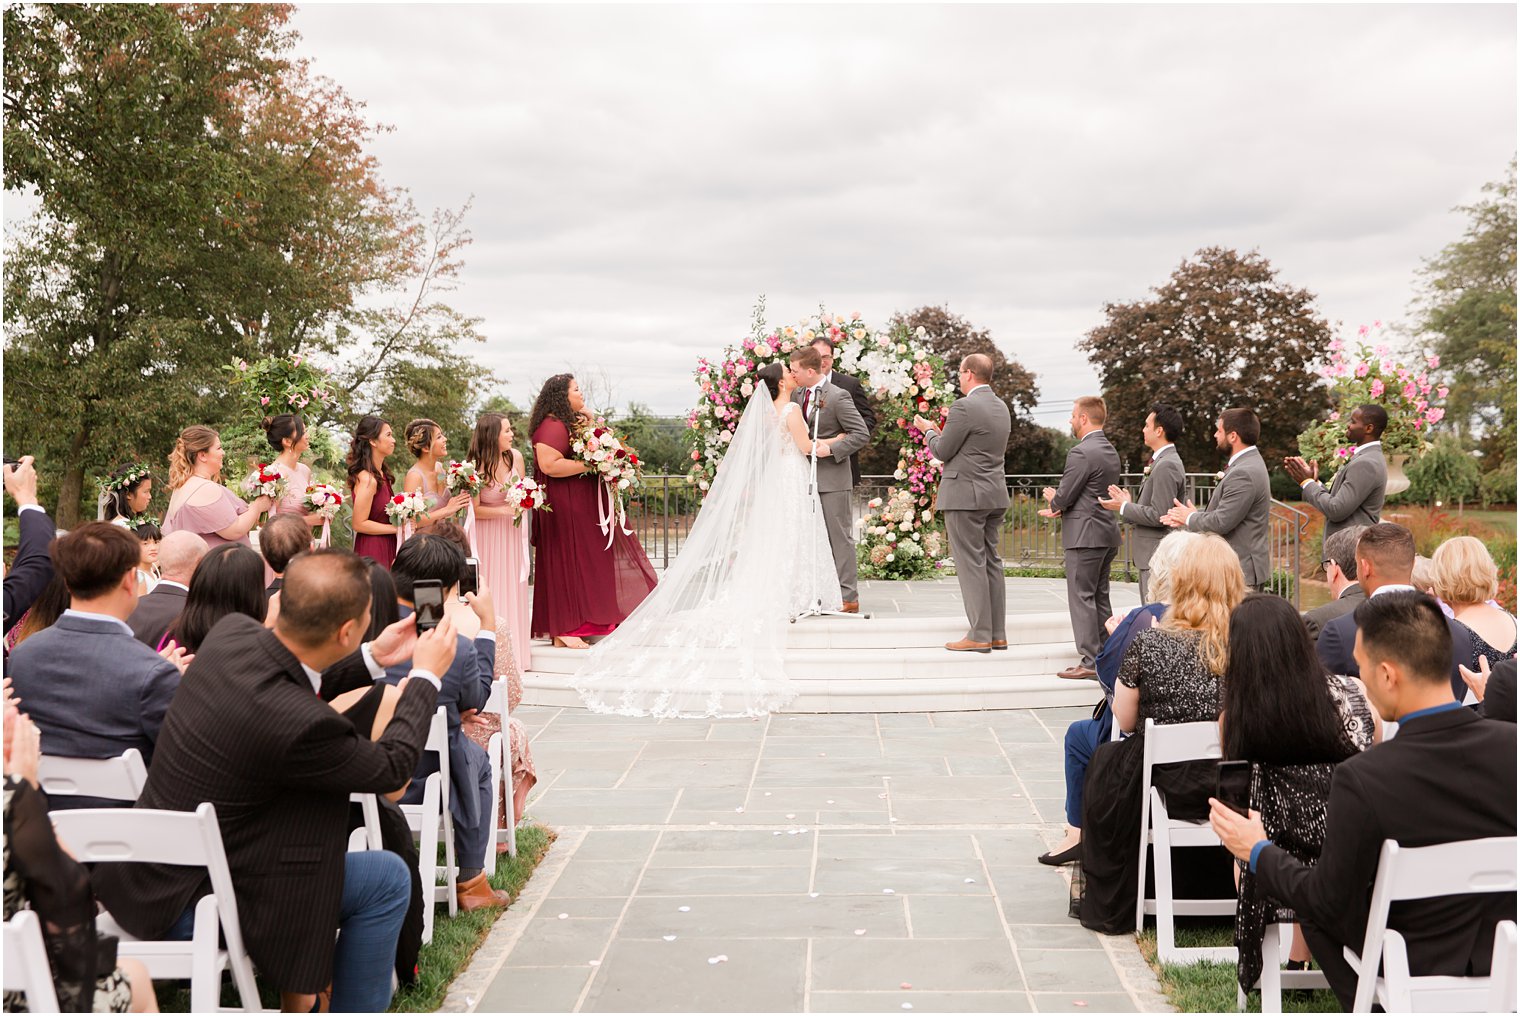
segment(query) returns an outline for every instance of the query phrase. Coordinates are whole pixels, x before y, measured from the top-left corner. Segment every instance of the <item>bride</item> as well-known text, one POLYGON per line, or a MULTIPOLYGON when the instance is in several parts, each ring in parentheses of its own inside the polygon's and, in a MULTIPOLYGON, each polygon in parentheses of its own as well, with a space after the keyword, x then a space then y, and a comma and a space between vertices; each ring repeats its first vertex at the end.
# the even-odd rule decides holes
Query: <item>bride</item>
POLYGON ((592 711, 636 716, 679 717, 758 716, 782 708, 798 693, 785 676, 784 655, 789 620, 820 598, 825 609, 840 609, 841 597, 818 496, 810 490, 809 437, 799 406, 791 401, 797 384, 786 364, 772 363, 757 372, 758 385, 746 408, 708 494, 680 552, 657 587, 612 635, 595 645, 572 683, 592 711))

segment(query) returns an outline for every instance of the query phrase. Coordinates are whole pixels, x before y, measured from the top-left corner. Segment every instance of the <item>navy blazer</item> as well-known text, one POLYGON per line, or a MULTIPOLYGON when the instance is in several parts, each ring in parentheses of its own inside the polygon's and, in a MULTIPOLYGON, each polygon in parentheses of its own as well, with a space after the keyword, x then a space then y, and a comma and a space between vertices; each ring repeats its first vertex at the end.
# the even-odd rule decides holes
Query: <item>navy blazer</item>
POLYGON ((1111 702, 1117 677, 1124 654, 1135 637, 1147 628, 1159 622, 1168 607, 1162 603, 1151 603, 1134 608, 1129 612, 1106 640, 1095 661, 1098 680, 1106 696, 1111 702), (1142 617, 1148 617, 1154 620, 1145 624, 1138 624, 1142 617))
POLYGON ((65 614, 50 627, 27 638, 11 653, 11 673, 15 692, 39 729, 43 754, 84 758, 109 758, 136 747, 149 762, 165 715, 182 679, 177 667, 135 638, 125 623, 65 614))
MULTIPOLYGON (((1321 661, 1333 673, 1359 677, 1359 667, 1354 658, 1354 646, 1357 627, 1353 611, 1326 622, 1320 632, 1316 646, 1321 661)), ((1450 618, 1446 618, 1452 641, 1452 658, 1451 681, 1454 698, 1459 702, 1464 699, 1468 689, 1460 674, 1460 666, 1472 659, 1472 644, 1469 630, 1450 618)))
POLYGON ((8 633, 37 599, 50 582, 54 573, 48 547, 56 534, 56 527, 45 511, 28 509, 19 512, 19 544, 13 563, 3 580, 3 634, 8 633))
MULTIPOLYGON (((477 637, 474 643, 460 634, 454 659, 448 670, 439 676, 441 684, 436 703, 447 709, 451 792, 451 810, 456 821, 474 827, 488 820, 480 814, 477 789, 479 772, 490 763, 485 751, 467 737, 461 729, 461 712, 484 708, 489 698, 494 678, 495 644, 494 639, 477 637)), ((438 770, 436 756, 424 751, 404 801, 411 803, 420 802, 425 778, 438 770)), ((397 685, 413 668, 412 660, 387 667, 383 682, 397 685)), ((414 613, 412 608, 400 605, 400 616, 404 618, 414 613)))

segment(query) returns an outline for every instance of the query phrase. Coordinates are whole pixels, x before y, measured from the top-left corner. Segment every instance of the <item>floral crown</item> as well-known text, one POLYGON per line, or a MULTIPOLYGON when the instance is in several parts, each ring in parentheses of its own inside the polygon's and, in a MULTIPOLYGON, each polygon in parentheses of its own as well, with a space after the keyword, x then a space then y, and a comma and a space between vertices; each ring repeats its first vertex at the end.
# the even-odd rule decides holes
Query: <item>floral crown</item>
POLYGON ((102 494, 108 495, 120 490, 132 487, 142 480, 151 476, 151 470, 149 466, 137 462, 120 477, 107 477, 97 480, 97 484, 102 494))
POLYGON ((141 526, 150 524, 156 526, 160 524, 158 519, 153 515, 149 513, 139 513, 133 515, 126 520, 127 528, 135 530, 141 526))

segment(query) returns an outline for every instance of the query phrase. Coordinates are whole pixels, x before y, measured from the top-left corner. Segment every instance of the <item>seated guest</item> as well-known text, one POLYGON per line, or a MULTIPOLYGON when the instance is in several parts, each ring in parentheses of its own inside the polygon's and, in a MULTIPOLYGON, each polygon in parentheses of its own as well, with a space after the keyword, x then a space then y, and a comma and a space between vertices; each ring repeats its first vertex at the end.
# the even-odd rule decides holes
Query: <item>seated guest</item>
POLYGON ((259 549, 274 577, 267 587, 266 592, 268 596, 273 596, 283 584, 282 576, 290 560, 300 553, 310 550, 312 543, 312 531, 301 514, 280 513, 272 516, 259 532, 259 549))
MULTIPOLYGON (((1359 581, 1369 598, 1401 591, 1416 591, 1412 581, 1412 571, 1415 559, 1415 545, 1410 531, 1394 523, 1379 523, 1365 529, 1358 540, 1356 554, 1359 581)), ((1360 676, 1357 661, 1353 653, 1356 629, 1355 612, 1333 619, 1324 625, 1317 641, 1317 653, 1330 673, 1360 676)), ((1473 661, 1473 643, 1468 630, 1450 621, 1447 643, 1452 651, 1449 679, 1454 698, 1461 701, 1467 688, 1460 674, 1461 665, 1473 661)))
MULTIPOLYGON (((70 594, 70 605, 54 625, 25 640, 10 656, 14 691, 42 733, 42 749, 45 754, 81 758, 110 758, 135 747, 151 760, 166 710, 180 684, 183 652, 171 648, 167 659, 136 640, 126 622, 137 602, 135 570, 141 554, 138 541, 127 529, 105 522, 87 522, 52 543, 52 559, 70 594)), ((56 806, 87 807, 104 805, 91 798, 60 798, 56 806)))
MULTIPOLYGON (((1220 680, 1228 662, 1228 629, 1230 613, 1247 594, 1240 559, 1223 538, 1210 533, 1188 546, 1186 554, 1172 566, 1169 581, 1171 602, 1158 625, 1139 632, 1124 655, 1113 700, 1114 721, 1122 732, 1136 732, 1134 737, 1098 745, 1089 765, 1083 796, 1081 858, 1086 883, 1080 910, 1082 925, 1111 934, 1132 931, 1138 878, 1136 847, 1140 831, 1145 719, 1167 724, 1218 720, 1220 708, 1220 680)), ((1207 800, 1215 785, 1216 765, 1211 760, 1156 768, 1152 783, 1164 792, 1172 816, 1185 819, 1207 815, 1207 800)))
MULTIPOLYGON (((441 676, 438 704, 447 707, 451 785, 449 806, 454 819, 456 855, 459 861, 459 906, 466 910, 506 904, 510 897, 490 886, 481 862, 494 833, 489 827, 491 782, 490 762, 484 750, 462 733, 462 714, 481 709, 489 699, 496 646, 493 604, 485 591, 467 598, 481 626, 473 642, 459 634, 453 665, 441 676)), ((390 569, 403 619, 413 615, 414 584, 425 579, 439 581, 445 603, 456 596, 465 557, 451 541, 430 533, 413 536, 398 550, 390 569)), ((426 777, 439 770, 435 754, 425 753, 402 802, 421 803, 426 777)), ((406 663, 397 663, 388 668, 385 680, 396 682, 404 676, 406 663)))
POLYGON ((195 653, 212 628, 228 614, 239 613, 264 623, 269 611, 268 598, 264 591, 264 563, 257 553, 245 545, 225 543, 210 549, 197 567, 189 585, 183 610, 171 625, 165 638, 176 642, 191 653, 195 653))
POLYGON ((1487 718, 1516 724, 1516 684, 1517 662, 1514 656, 1504 659, 1490 668, 1487 658, 1479 656, 1477 671, 1462 667, 1462 676, 1479 704, 1477 712, 1487 718))
MULTIPOLYGON (((59 1009, 66 1012, 158 1012, 156 997, 146 968, 138 960, 115 960, 116 940, 98 935, 96 925, 97 906, 90 890, 89 873, 57 839, 38 783, 39 733, 28 717, 19 712, 6 687, 4 707, 4 919, 9 922, 25 903, 38 917, 59 1009)), ((29 999, 17 992, 5 991, 5 1012, 27 1012, 29 999)), ((18 957, 6 955, 6 963, 18 963, 18 957)))
POLYGON ((1472 656, 1464 664, 1470 668, 1477 668, 1479 658, 1486 658, 1491 665, 1516 656, 1517 636, 1515 617, 1491 602, 1498 590, 1498 572, 1490 553, 1481 540, 1470 536, 1458 536, 1447 540, 1436 549, 1432 559, 1432 585, 1434 595, 1450 608, 1451 615, 1468 636, 1472 656))
POLYGON ((1110 702, 1123 656, 1136 635, 1154 625, 1164 613, 1170 596, 1170 571, 1189 544, 1202 538, 1199 534, 1179 530, 1168 533, 1153 550, 1149 566, 1148 592, 1158 600, 1133 609, 1121 619, 1116 615, 1108 620, 1109 634, 1094 664, 1105 698, 1098 705, 1093 718, 1078 720, 1069 725, 1065 739, 1066 815, 1068 828, 1066 839, 1054 849, 1038 857, 1039 862, 1050 865, 1062 865, 1076 862, 1080 853, 1082 796, 1087 766, 1098 745, 1109 740, 1112 732, 1112 710, 1110 702))
MULTIPOLYGON (((1317 861, 1324 839, 1326 802, 1335 765, 1381 740, 1381 727, 1357 678, 1327 674, 1293 605, 1276 596, 1252 594, 1235 609, 1230 619, 1229 662, 1223 680, 1223 708, 1220 719, 1223 758, 1254 763, 1250 807, 1260 812, 1267 833, 1298 860, 1311 866, 1317 861)), ((1278 905, 1263 894, 1253 874, 1239 875, 1235 936, 1238 953, 1237 976, 1242 990, 1251 991, 1262 973, 1262 942, 1266 925, 1279 920, 1278 905)), ((1290 969, 1307 969, 1310 951, 1300 936, 1293 941, 1290 969)))
POLYGON ((1356 525, 1341 528, 1325 540, 1322 555, 1324 568, 1332 597, 1330 601, 1303 613, 1303 619, 1311 639, 1317 639, 1324 623, 1353 611, 1356 605, 1367 598, 1363 588, 1357 581, 1355 549, 1360 535, 1367 527, 1356 525))
POLYGON ((54 523, 37 501, 37 479, 32 456, 24 456, 16 463, 3 466, 3 486, 18 506, 19 544, 13 561, 3 580, 3 630, 8 633, 42 593, 53 575, 53 565, 48 553, 49 543, 57 536, 54 523))
MULTIPOLYGON (((1416 555, 1411 571, 1410 584, 1418 591, 1433 596, 1433 564, 1432 559, 1423 555, 1416 555)), ((1445 611, 1450 617, 1449 608, 1445 611)))
POLYGON ((55 571, 52 578, 37 599, 5 637, 5 645, 7 654, 29 637, 52 626, 69 606, 70 598, 67 587, 62 578, 55 571))
MULTIPOLYGON (((1342 949, 1362 950, 1372 891, 1383 841, 1393 839, 1405 848, 1516 834, 1516 727, 1484 720, 1452 699, 1449 681, 1450 629, 1433 598, 1408 590, 1372 596, 1355 610, 1355 653, 1369 698, 1382 719, 1401 723, 1397 737, 1340 763, 1331 781, 1323 845, 1318 864, 1310 868, 1269 837, 1258 813, 1243 817, 1215 800, 1210 821, 1226 848, 1256 876, 1262 892, 1293 909, 1313 955, 1346 1012, 1352 1007, 1357 978, 1342 949)), ((1486 975, 1490 969, 1496 922, 1517 918, 1514 892, 1440 897, 1400 902, 1390 909, 1388 927, 1404 936, 1412 975, 1486 975)))
MULTIPOLYGON (((281 992, 285 1011, 311 1011, 316 994, 331 986, 331 1011, 383 1012, 389 1004, 396 939, 409 897, 409 873, 399 856, 383 850, 346 853, 350 793, 388 793, 404 785, 415 768, 437 700, 438 677, 453 661, 455 633, 447 623, 419 638, 411 622, 401 622, 361 647, 369 622, 369 586, 364 564, 347 551, 323 550, 299 556, 287 569, 282 610, 272 630, 240 612, 228 614, 209 633, 169 712, 138 808, 191 811, 204 801, 215 805, 248 952, 261 974, 281 992), (403 657, 415 661, 383 735, 373 741, 315 694, 327 669, 374 678, 403 657)), ((210 888, 204 869, 162 864, 98 864, 93 877, 97 896, 119 925, 138 938, 187 940, 193 936, 196 903, 210 888)))
POLYGON ((137 606, 127 621, 137 639, 153 648, 161 643, 170 626, 183 610, 191 579, 198 565, 207 553, 207 544, 198 534, 182 531, 165 536, 159 545, 159 561, 160 579, 151 592, 139 599, 137 606))

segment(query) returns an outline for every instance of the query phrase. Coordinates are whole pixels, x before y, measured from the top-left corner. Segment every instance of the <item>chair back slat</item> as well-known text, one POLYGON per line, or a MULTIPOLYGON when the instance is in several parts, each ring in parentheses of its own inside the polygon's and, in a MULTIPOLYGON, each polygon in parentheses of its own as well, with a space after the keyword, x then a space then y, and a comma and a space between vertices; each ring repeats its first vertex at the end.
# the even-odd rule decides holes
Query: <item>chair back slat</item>
POLYGON ((32 1012, 56 1013, 60 1011, 38 917, 33 911, 21 910, 4 924, 3 952, 3 989, 9 992, 22 992, 26 995, 27 1009, 32 1012))
MULTIPOLYGON (((1516 837, 1494 837, 1413 848, 1401 847, 1394 843, 1395 849, 1384 859, 1388 864, 1389 902, 1452 895, 1517 891, 1516 837)), ((1380 867, 1379 880, 1384 876, 1380 867)))
POLYGON ((210 803, 203 803, 196 812, 149 809, 85 809, 51 812, 58 839, 66 844, 81 863, 138 862, 205 867, 209 862, 200 809, 208 809, 214 826, 216 812, 210 803))
POLYGON ((1162 765, 1185 761, 1220 758, 1222 754, 1218 723, 1207 721, 1173 724, 1157 724, 1147 719, 1146 728, 1146 753, 1150 766, 1162 765))
POLYGON ((39 761, 38 776, 41 789, 51 797, 68 796, 87 796, 113 800, 136 801, 146 783, 147 771, 139 750, 134 748, 117 757, 104 759, 92 759, 42 755, 39 761))

